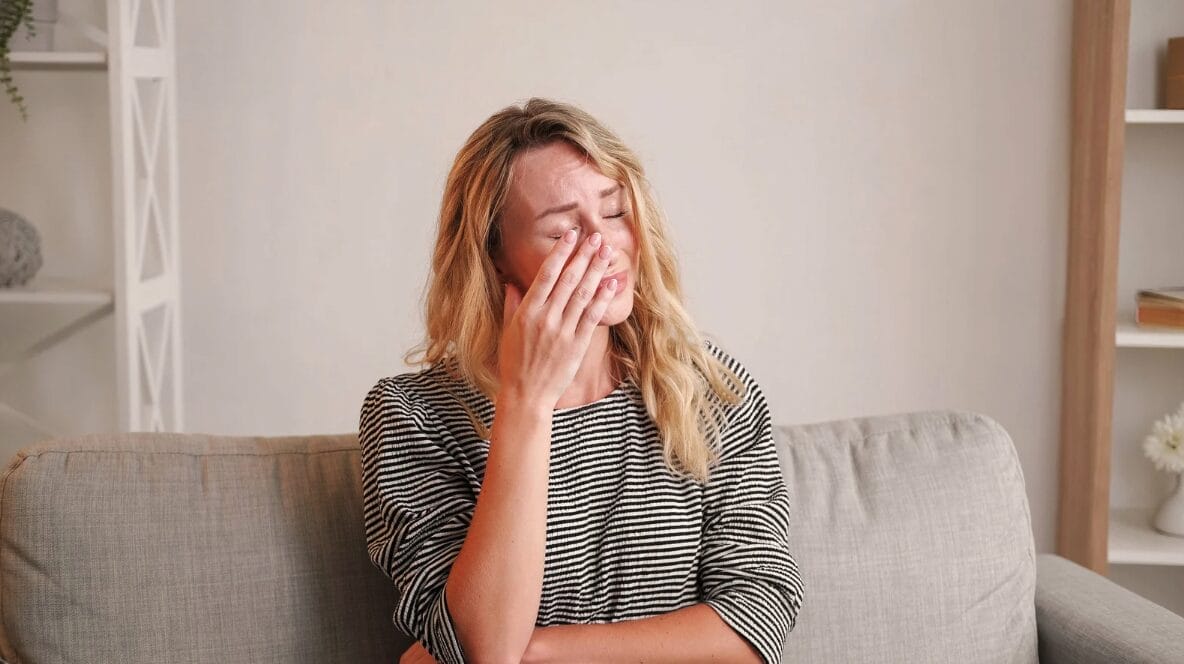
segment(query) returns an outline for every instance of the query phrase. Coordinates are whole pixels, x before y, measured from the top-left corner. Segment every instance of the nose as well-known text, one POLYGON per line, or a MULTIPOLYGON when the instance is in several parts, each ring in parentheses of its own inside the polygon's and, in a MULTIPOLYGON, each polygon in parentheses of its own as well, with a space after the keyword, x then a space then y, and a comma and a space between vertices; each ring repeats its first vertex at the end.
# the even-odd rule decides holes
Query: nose
POLYGON ((608 242, 608 236, 605 220, 600 218, 598 213, 581 212, 578 219, 577 231, 578 235, 577 240, 577 245, 588 237, 595 233, 599 232, 602 237, 602 241, 608 242))

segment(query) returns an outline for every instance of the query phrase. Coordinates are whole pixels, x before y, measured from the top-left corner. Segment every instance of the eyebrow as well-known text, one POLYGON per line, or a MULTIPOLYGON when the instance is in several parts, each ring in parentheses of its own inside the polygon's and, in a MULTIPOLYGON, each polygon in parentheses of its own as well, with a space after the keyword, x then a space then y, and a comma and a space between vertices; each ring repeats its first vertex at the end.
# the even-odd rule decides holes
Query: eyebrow
MULTIPOLYGON (((551 214, 568 211, 576 208, 577 205, 574 201, 566 204, 555 206, 545 210, 536 217, 536 221, 544 217, 551 214)), ((605 198, 617 192, 621 187, 621 183, 616 183, 600 192, 600 197, 605 198)))

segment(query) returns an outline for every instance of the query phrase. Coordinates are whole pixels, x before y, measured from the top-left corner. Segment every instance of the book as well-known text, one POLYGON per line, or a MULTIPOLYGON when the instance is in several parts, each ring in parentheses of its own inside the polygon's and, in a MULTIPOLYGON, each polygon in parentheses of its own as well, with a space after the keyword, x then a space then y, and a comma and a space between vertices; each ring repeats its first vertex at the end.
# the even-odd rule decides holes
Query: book
POLYGON ((1141 306, 1136 310, 1136 323, 1141 326, 1167 327, 1184 330, 1184 308, 1141 306))
POLYGON ((1138 291, 1136 300, 1139 306, 1146 305, 1157 307, 1163 307, 1184 308, 1184 287, 1167 287, 1169 288, 1147 289, 1138 291))
POLYGON ((1141 326, 1149 326, 1173 328, 1184 330, 1184 287, 1167 287, 1161 288, 1140 290, 1137 294, 1136 323, 1141 326))

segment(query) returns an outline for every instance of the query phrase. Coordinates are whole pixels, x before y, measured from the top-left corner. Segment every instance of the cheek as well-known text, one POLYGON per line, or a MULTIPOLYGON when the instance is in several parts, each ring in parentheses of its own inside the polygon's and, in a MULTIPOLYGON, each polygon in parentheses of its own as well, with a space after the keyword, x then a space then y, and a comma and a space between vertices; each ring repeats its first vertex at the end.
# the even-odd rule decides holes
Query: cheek
POLYGON ((634 233, 631 226, 626 226, 613 232, 608 240, 617 251, 624 251, 635 261, 636 246, 634 233))
POLYGON ((521 289, 529 288, 543 261, 544 255, 540 255, 532 248, 523 247, 519 245, 513 247, 505 252, 499 266, 504 270, 511 281, 521 289))

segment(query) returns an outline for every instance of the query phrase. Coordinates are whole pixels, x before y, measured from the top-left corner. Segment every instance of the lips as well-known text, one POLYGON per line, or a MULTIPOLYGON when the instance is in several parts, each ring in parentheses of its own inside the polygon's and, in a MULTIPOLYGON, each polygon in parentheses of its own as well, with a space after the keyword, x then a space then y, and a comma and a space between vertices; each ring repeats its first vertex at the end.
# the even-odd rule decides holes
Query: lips
POLYGON ((620 292, 626 284, 627 278, 627 271, 622 271, 617 273, 609 275, 603 278, 600 283, 601 287, 605 286, 610 280, 615 278, 618 282, 617 287, 617 291, 620 292))

